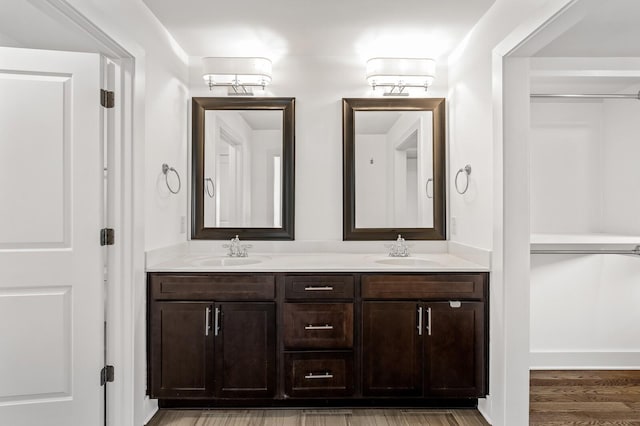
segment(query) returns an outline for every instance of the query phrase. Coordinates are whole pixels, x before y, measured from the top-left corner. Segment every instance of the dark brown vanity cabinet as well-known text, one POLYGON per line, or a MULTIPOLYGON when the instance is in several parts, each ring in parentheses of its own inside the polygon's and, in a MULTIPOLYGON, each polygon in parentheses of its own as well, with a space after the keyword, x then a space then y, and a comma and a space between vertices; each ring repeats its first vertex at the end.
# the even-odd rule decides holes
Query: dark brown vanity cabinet
POLYGON ((362 274, 266 273, 150 273, 148 281, 148 339, 149 393, 152 398, 160 398, 162 406, 287 405, 330 405, 338 399, 350 399, 352 405, 415 401, 455 401, 472 406, 476 398, 487 395, 488 299, 488 273, 366 273, 362 274))
POLYGON ((212 398, 271 398, 275 396, 276 382, 276 319, 274 279, 273 275, 187 275, 149 274, 149 337, 148 341, 149 391, 151 397, 163 399, 212 398))
POLYGON ((362 276, 363 314, 362 318, 363 376, 363 396, 476 398, 487 394, 486 367, 487 323, 485 313, 486 291, 486 274, 447 274, 443 275, 388 275, 362 276))
POLYGON ((354 392, 354 275, 334 275, 307 274, 285 276, 285 301, 283 305, 283 319, 282 334, 283 338, 285 379, 284 396, 288 398, 350 397, 354 392))

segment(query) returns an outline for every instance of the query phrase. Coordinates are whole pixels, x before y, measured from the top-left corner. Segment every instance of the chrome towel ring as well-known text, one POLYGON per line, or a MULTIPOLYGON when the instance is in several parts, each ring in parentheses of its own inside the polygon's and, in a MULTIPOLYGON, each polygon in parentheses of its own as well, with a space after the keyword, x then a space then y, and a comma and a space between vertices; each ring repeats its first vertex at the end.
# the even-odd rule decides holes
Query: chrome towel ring
POLYGON ((459 169, 457 173, 456 174, 454 182, 456 190, 461 195, 466 193, 468 189, 469 185, 469 176, 471 173, 471 167, 468 163, 464 168, 459 169), (458 182, 458 178, 461 173, 465 173, 466 179, 464 189, 460 190, 458 182))
POLYGON ((205 178, 205 185, 207 194, 210 198, 214 198, 215 194, 215 185, 212 178, 205 178))
POLYGON ((165 176, 165 181, 168 188, 170 192, 174 194, 178 194, 181 188, 181 181, 179 173, 172 167, 171 168, 168 164, 164 163, 163 165, 162 163, 162 172, 165 176), (175 191, 170 185, 168 179, 168 174, 170 171, 174 172, 178 180, 178 187, 175 191))

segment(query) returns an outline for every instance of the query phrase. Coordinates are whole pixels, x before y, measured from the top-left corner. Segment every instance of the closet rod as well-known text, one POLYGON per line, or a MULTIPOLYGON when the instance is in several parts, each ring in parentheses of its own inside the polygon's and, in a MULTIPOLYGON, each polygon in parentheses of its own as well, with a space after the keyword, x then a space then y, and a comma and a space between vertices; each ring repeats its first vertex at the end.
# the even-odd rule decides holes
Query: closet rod
POLYGON ((640 256, 640 245, 637 245, 634 249, 622 250, 584 250, 574 249, 576 250, 568 249, 554 249, 556 250, 548 249, 532 249, 530 254, 617 254, 636 255, 640 256))
POLYGON ((565 98, 588 99, 590 98, 595 99, 633 99, 640 100, 640 91, 635 94, 531 94, 530 97, 533 98, 565 98))

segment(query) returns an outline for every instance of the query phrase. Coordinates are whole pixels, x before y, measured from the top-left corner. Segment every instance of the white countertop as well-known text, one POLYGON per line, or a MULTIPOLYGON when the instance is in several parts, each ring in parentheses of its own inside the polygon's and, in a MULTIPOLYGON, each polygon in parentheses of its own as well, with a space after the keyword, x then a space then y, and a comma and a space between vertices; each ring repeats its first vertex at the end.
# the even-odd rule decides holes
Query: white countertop
POLYGON ((487 266, 480 265, 447 253, 435 253, 413 254, 409 257, 403 258, 393 258, 383 254, 341 253, 252 253, 246 258, 231 258, 219 253, 198 253, 188 252, 165 256, 161 259, 152 259, 148 257, 146 270, 150 272, 481 272, 490 270, 487 266), (245 262, 255 262, 250 264, 241 264, 245 262))

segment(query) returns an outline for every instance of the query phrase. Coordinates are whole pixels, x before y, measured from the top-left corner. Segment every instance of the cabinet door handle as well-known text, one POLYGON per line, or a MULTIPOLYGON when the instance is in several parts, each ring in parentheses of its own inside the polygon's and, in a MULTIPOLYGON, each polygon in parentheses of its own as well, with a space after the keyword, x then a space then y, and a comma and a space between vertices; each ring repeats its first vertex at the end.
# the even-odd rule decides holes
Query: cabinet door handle
POLYGON ((334 376, 330 372, 326 372, 321 374, 309 373, 303 377, 305 377, 305 379, 332 379, 334 376))
POLYGON ((431 309, 430 307, 426 309, 427 313, 427 323, 426 325, 427 333, 430 337, 432 334, 432 328, 431 313, 431 309))
POLYGON ((333 326, 328 324, 322 325, 314 325, 308 324, 310 325, 305 326, 305 330, 331 330, 335 328, 333 326))
POLYGON ((306 291, 333 291, 333 286, 326 285, 324 286, 307 286, 303 289, 306 291))
POLYGON ((423 309, 420 305, 418 308, 418 323, 417 328, 419 336, 420 335, 422 335, 423 314, 423 309))
POLYGON ((218 307, 215 308, 214 328, 214 336, 218 336, 219 335, 220 327, 220 308, 218 307))
POLYGON ((205 317, 205 336, 209 336, 210 328, 211 328, 210 321, 211 311, 211 307, 207 306, 206 308, 205 317))

